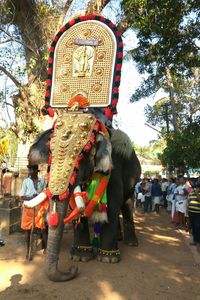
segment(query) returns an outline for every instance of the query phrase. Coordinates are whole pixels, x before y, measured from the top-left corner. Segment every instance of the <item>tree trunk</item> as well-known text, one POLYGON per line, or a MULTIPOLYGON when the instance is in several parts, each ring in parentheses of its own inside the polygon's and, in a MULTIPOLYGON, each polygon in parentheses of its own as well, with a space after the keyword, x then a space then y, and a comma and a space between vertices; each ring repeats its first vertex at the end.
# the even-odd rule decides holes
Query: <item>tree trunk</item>
POLYGON ((166 67, 166 73, 167 83, 169 90, 169 98, 171 103, 172 109, 172 121, 174 129, 175 134, 178 130, 177 119, 175 108, 175 104, 174 87, 172 78, 171 73, 168 67, 166 67))

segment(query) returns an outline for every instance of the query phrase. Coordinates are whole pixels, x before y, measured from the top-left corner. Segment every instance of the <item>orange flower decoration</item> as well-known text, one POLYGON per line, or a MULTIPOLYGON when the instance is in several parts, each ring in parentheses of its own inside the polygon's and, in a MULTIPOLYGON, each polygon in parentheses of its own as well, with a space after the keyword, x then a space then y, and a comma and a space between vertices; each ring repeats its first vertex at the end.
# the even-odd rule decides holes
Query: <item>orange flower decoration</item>
POLYGON ((68 104, 68 105, 70 108, 75 107, 79 108, 77 109, 83 108, 81 109, 88 107, 89 105, 88 99, 81 95, 77 95, 71 99, 68 104))

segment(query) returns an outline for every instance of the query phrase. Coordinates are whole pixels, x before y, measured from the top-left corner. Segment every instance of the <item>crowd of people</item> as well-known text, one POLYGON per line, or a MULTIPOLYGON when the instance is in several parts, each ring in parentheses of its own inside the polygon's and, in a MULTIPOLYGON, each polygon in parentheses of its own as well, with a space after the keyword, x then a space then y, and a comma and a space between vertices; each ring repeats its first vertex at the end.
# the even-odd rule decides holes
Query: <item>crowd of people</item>
POLYGON ((165 208, 169 213, 172 221, 177 229, 183 229, 191 232, 193 239, 191 245, 197 246, 197 249, 200 253, 200 177, 196 178, 185 178, 182 176, 178 176, 175 178, 170 178, 169 180, 165 178, 160 179, 156 178, 152 179, 146 177, 136 184, 135 189, 136 206, 142 208, 143 213, 155 211, 155 213, 159 214, 159 210, 161 206, 165 208))

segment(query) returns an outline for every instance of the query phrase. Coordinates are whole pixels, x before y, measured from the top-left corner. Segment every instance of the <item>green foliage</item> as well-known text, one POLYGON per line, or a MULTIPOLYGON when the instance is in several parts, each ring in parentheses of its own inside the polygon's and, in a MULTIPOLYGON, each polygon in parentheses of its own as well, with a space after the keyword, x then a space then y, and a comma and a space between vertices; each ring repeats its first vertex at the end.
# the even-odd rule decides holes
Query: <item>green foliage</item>
POLYGON ((134 144, 134 149, 141 162, 141 163, 150 162, 155 165, 156 164, 160 164, 160 159, 159 157, 163 150, 165 146, 165 144, 164 140, 159 140, 157 141, 153 141, 147 146, 142 147, 134 144))
POLYGON ((199 6, 196 1, 190 0, 183 1, 181 0, 153 0, 149 1, 139 0, 123 0, 122 3, 128 26, 133 28, 137 33, 138 42, 138 46, 133 50, 130 53, 137 64, 139 73, 145 73, 149 76, 136 91, 130 101, 137 101, 154 93, 161 88, 168 90, 166 78, 166 66, 169 70, 173 77, 191 76, 193 67, 199 67, 198 47, 196 42, 199 37, 199 25, 198 12, 199 6))
POLYGON ((200 164, 200 155, 199 157, 200 149, 200 118, 199 118, 185 126, 185 128, 174 136, 174 133, 170 133, 167 143, 167 147, 164 149, 163 153, 160 157, 164 165, 169 165, 174 167, 172 168, 182 168, 186 169, 189 167, 195 168, 199 168, 200 164))

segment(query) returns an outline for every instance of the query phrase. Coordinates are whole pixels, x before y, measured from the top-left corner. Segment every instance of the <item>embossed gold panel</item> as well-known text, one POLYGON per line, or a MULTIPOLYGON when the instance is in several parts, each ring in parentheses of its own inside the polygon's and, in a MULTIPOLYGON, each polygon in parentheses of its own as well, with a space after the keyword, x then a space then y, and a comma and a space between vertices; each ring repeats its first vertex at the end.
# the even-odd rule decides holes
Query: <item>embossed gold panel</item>
POLYGON ((55 125, 54 134, 55 135, 51 140, 50 147, 52 154, 52 160, 50 174, 49 184, 49 188, 52 194, 56 195, 60 195, 66 191, 68 187, 70 178, 72 174, 75 165, 75 161, 78 156, 86 144, 89 140, 96 120, 94 116, 89 114, 71 113, 65 113, 61 116, 59 116, 55 125))
POLYGON ((56 44, 54 55, 52 84, 51 95, 51 107, 66 107, 71 98, 79 94, 86 96, 91 106, 100 107, 104 107, 110 104, 114 69, 116 54, 116 39, 110 28, 103 23, 95 20, 88 20, 76 24, 64 32, 56 44))

